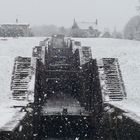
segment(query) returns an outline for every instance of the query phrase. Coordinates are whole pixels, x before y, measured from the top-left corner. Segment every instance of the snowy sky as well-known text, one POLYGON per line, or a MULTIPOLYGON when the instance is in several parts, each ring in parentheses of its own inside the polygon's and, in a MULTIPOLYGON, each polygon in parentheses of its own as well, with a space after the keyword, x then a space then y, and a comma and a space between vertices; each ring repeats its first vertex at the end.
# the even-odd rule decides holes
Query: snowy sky
POLYGON ((51 24, 55 24, 59 26, 63 26, 70 27, 72 24, 74 17, 79 22, 85 21, 89 21, 91 22, 95 20, 97 18, 99 21, 99 26, 102 28, 107 28, 114 29, 115 25, 118 30, 122 30, 124 26, 127 22, 129 18, 137 14, 136 7, 138 4, 138 0, 0 0, 0 23, 14 23, 16 18, 18 17, 19 21, 22 22, 29 23, 32 25, 51 24))

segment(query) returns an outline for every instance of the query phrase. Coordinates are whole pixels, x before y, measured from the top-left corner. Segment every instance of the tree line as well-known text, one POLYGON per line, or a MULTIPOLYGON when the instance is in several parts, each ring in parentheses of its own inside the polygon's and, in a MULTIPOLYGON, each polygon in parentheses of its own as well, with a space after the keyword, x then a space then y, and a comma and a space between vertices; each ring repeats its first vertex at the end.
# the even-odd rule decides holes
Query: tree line
MULTIPOLYGON (((140 18, 139 14, 131 18, 130 19, 126 25, 124 29, 124 37, 125 39, 134 40, 140 40, 140 18)), ((137 7, 138 13, 140 12, 140 6, 137 7)), ((140 3, 140 0, 139 1, 140 3)))

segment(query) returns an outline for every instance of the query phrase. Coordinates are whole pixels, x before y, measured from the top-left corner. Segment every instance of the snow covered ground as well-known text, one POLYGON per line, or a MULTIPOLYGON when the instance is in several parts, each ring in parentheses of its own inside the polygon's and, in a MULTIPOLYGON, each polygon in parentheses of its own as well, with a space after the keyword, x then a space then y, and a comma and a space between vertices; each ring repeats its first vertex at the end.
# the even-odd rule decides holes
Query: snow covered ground
MULTIPOLYGON (((11 76, 13 68, 14 62, 14 58, 17 56, 31 56, 32 52, 32 47, 33 47, 39 44, 39 41, 43 40, 45 38, 10 38, 4 39, 0 38, 0 115, 1 113, 0 120, 0 128, 2 127, 10 120, 15 116, 15 113, 19 110, 15 109, 9 108, 13 103, 13 101, 9 98, 11 97, 10 88, 11 76)), ((14 103, 15 105, 15 102, 14 103)))
POLYGON ((43 38, 7 38, 7 40, 0 38, 0 105, 9 103, 9 100, 8 100, 11 94, 10 91, 11 73, 12 73, 14 62, 14 58, 17 56, 31 56, 32 52, 32 47, 39 44, 39 41, 43 40, 43 38))
MULTIPOLYGON (((92 48, 92 52, 93 58, 114 57, 119 58, 120 67, 122 72, 123 78, 126 88, 127 96, 127 100, 121 103, 117 103, 129 110, 136 112, 140 115, 140 62, 140 42, 136 41, 125 40, 109 39, 98 38, 92 39, 94 38, 87 39, 81 38, 83 39, 75 39, 82 42, 82 46, 91 46, 92 48)), ((39 41, 43 40, 45 38, 38 38, 32 37, 34 38, 9 38, 6 40, 0 39, 0 92, 0 106, 5 106, 9 105, 10 101, 9 98, 11 94, 10 91, 11 74, 12 72, 14 62, 14 58, 17 56, 31 56, 33 46, 38 45, 39 41)), ((4 112, 3 111, 2 107, 0 109, 0 113, 4 112)))
POLYGON ((93 58, 97 58, 98 59, 106 57, 114 57, 119 58, 119 62, 123 78, 126 89, 127 95, 127 100, 125 101, 116 103, 117 105, 121 105, 124 108, 133 112, 135 112, 140 115, 140 42, 138 41, 125 40, 111 39, 99 38, 95 38, 97 39, 76 39, 82 42, 82 46, 92 46, 92 54, 93 58))

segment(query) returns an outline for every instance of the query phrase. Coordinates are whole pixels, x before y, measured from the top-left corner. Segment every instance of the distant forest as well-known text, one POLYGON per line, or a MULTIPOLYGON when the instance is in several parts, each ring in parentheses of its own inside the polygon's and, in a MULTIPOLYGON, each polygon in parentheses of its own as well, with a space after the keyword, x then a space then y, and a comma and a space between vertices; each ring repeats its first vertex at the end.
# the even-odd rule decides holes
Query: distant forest
POLYGON ((94 28, 90 27, 86 29, 85 30, 78 27, 76 28, 66 28, 62 26, 63 27, 58 27, 54 25, 46 25, 42 26, 35 26, 31 28, 31 31, 34 36, 51 36, 55 34, 62 34, 66 36, 76 37, 80 37, 84 38, 89 37, 99 37, 100 33, 97 29, 92 29, 94 28))
POLYGON ((54 25, 44 25, 40 26, 37 26, 31 27, 31 32, 32 32, 34 36, 51 36, 55 34, 63 34, 67 36, 69 36, 70 32, 70 28, 60 27, 58 27, 54 25))

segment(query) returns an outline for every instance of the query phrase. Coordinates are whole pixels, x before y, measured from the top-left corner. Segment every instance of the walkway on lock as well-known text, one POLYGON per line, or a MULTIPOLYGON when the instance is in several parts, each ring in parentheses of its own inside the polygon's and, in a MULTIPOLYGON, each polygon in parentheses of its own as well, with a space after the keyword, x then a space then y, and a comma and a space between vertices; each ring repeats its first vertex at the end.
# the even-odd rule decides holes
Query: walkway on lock
POLYGON ((45 103, 42 109, 43 116, 50 115, 50 116, 53 115, 62 115, 60 114, 67 115, 71 115, 80 116, 80 115, 84 116, 88 116, 89 113, 85 110, 85 108, 80 105, 79 101, 77 101, 77 99, 73 97, 69 94, 66 93, 66 94, 62 92, 58 92, 58 93, 53 93, 52 95, 48 100, 47 98, 47 103, 45 103), (56 95, 54 96, 53 96, 54 94, 56 95))

